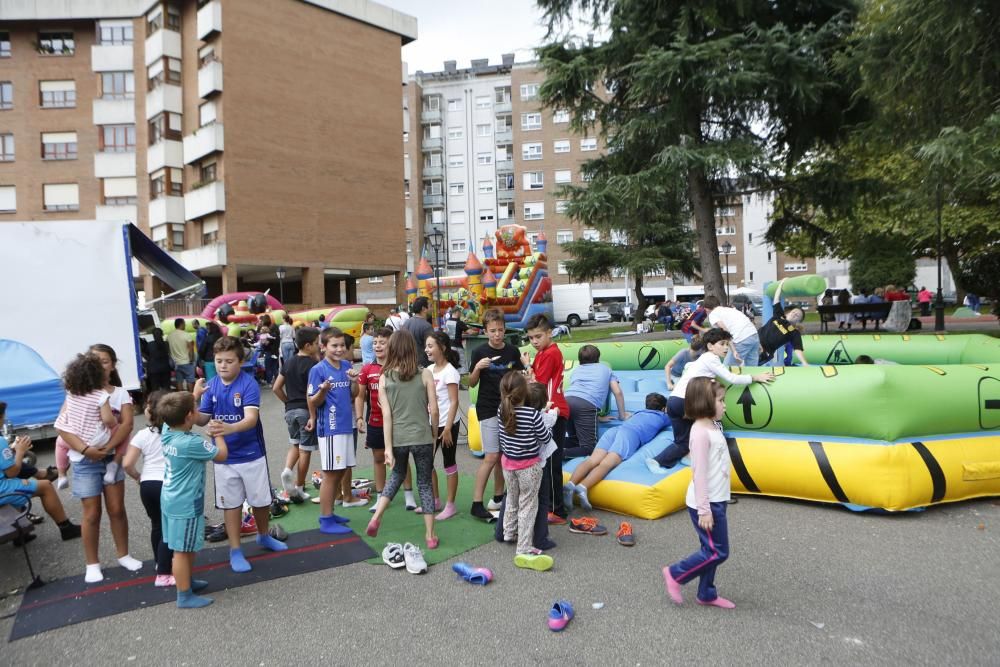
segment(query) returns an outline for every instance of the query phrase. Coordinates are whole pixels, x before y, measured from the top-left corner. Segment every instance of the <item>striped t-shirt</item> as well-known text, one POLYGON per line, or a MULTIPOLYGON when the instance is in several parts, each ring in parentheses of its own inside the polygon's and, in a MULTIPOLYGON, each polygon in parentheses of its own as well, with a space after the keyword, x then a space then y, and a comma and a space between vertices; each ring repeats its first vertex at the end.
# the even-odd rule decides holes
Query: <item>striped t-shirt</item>
MULTIPOLYGON (((100 411, 101 406, 109 400, 109 395, 102 388, 81 396, 67 393, 63 409, 55 423, 55 428, 72 433, 91 446, 102 446, 110 440, 110 432, 101 420, 100 411)), ((70 447, 69 456, 71 461, 76 462, 83 460, 83 454, 70 447)))
POLYGON ((515 408, 517 423, 516 433, 512 434, 508 433, 504 425, 503 414, 500 415, 499 426, 499 444, 502 455, 511 460, 527 460, 539 457, 542 449, 548 443, 552 436, 550 428, 545 424, 539 411, 526 405, 515 408))

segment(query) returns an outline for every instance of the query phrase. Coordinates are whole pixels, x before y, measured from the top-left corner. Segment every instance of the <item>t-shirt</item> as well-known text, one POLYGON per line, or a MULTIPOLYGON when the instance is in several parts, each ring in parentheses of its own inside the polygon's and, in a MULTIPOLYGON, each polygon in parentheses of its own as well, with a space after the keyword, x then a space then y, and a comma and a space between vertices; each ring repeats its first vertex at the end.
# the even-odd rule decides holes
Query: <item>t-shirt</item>
POLYGON ((532 366, 536 381, 546 386, 548 391, 549 399, 559 411, 562 417, 569 418, 570 411, 564 395, 563 384, 564 361, 562 354, 557 345, 552 344, 537 353, 533 361, 532 366))
MULTIPOLYGON (((260 408, 260 394, 258 384, 248 373, 240 372, 238 376, 227 386, 218 375, 210 380, 200 402, 199 411, 227 424, 236 424, 245 418, 245 408, 260 408)), ((256 428, 224 436, 228 451, 228 457, 223 463, 228 464, 243 463, 256 460, 265 455, 265 449, 262 425, 259 414, 256 428)))
POLYGON ((216 445, 203 437, 189 432, 173 431, 167 426, 163 426, 162 447, 165 463, 164 482, 161 493, 161 512, 165 515, 174 518, 194 518, 202 515, 204 511, 205 477, 205 462, 213 459, 219 451, 216 445))
POLYGON ((16 453, 13 448, 11 448, 7 439, 0 435, 0 480, 3 480, 6 476, 5 471, 14 465, 16 457, 16 453))
POLYGON ((378 386, 381 373, 381 365, 373 362, 363 366, 360 372, 358 379, 359 386, 366 386, 368 390, 368 425, 376 427, 383 427, 383 417, 381 407, 379 403, 379 393, 378 386))
POLYGON ((192 363, 191 354, 188 347, 192 342, 191 335, 179 329, 175 329, 166 336, 166 341, 169 347, 172 360, 177 365, 186 365, 192 363))
POLYGON ((394 330, 401 330, 404 320, 399 314, 395 314, 388 317, 385 322, 386 326, 394 330))
POLYGON ((703 322, 708 315, 704 308, 699 306, 684 322, 681 327, 681 332, 687 334, 694 333, 693 325, 703 326, 703 322))
POLYGON ((374 341, 374 336, 365 333, 361 338, 360 343, 362 358, 362 363, 365 364, 373 363, 376 359, 373 345, 374 341))
POLYGON ((208 332, 207 331, 206 327, 199 326, 196 331, 195 338, 195 345, 196 349, 200 348, 208 332))
POLYGON ((281 375, 285 378, 284 390, 287 398, 285 405, 286 412, 295 409, 308 409, 307 400, 307 392, 310 371, 317 362, 314 358, 304 355, 296 354, 285 364, 281 371, 281 375))
POLYGON ((138 448, 143 455, 143 466, 140 476, 140 481, 163 481, 165 473, 165 459, 163 454, 161 433, 151 428, 144 428, 133 437, 130 446, 138 448))
POLYGON ((316 394, 324 381, 329 380, 332 386, 327 393, 321 411, 317 411, 317 437, 324 437, 339 434, 352 434, 354 429, 353 408, 351 394, 351 380, 347 373, 352 365, 343 359, 339 363, 339 368, 335 368, 328 360, 324 359, 311 368, 309 374, 307 391, 309 396, 316 394))
POLYGON ((527 460, 539 458, 541 451, 552 437, 552 431, 545 423, 539 411, 533 408, 525 406, 515 407, 516 421, 516 433, 508 433, 501 420, 499 431, 499 446, 503 457, 513 460, 527 460))
POLYGON ((401 329, 410 332, 413 336, 417 344, 418 356, 418 363, 427 367, 430 363, 425 354, 424 349, 425 343, 428 336, 433 330, 430 324, 424 318, 417 316, 413 316, 404 322, 401 329))
POLYGON ((476 348, 472 353, 469 363, 470 370, 482 359, 497 357, 488 368, 481 371, 479 375, 478 390, 476 405, 477 417, 480 421, 496 417, 499 409, 500 401, 500 381, 505 374, 512 370, 524 370, 519 350, 506 342, 502 349, 496 349, 486 343, 476 348))
POLYGON ((775 304, 772 317, 761 327, 758 333, 760 342, 768 358, 787 343, 791 343, 795 350, 803 350, 801 332, 785 318, 783 309, 780 304, 775 304))
POLYGON ((463 335, 469 328, 461 319, 448 319, 445 325, 447 333, 454 347, 459 348, 463 348, 463 335))
POLYGON ((672 397, 685 398, 686 387, 690 380, 697 377, 720 378, 731 384, 751 384, 753 380, 751 375, 737 375, 729 371, 715 353, 705 352, 696 360, 687 364, 680 380, 676 383, 671 395, 672 397))
POLYGON ((133 405, 133 400, 130 394, 123 387, 114 387, 109 396, 108 402, 114 416, 120 422, 121 413, 123 405, 133 405))
POLYGON ((753 323, 744 314, 733 308, 727 307, 716 307, 709 314, 709 321, 715 328, 721 324, 732 336, 734 343, 738 343, 757 335, 757 331, 753 323))
POLYGON ((628 430, 637 434, 641 443, 645 444, 649 442, 661 431, 670 426, 671 422, 665 411, 644 409, 635 413, 619 427, 628 430))
POLYGON ((295 328, 290 324, 284 323, 279 326, 279 336, 281 344, 294 344, 295 338, 295 328))
POLYGON ((571 376, 569 388, 565 392, 565 396, 573 396, 587 401, 597 409, 602 409, 605 404, 611 381, 618 381, 617 377, 608 366, 598 362, 583 364, 574 369, 571 376))
POLYGON ((444 427, 447 425, 448 415, 451 405, 449 390, 448 385, 459 385, 461 380, 459 372, 450 364, 446 364, 444 368, 440 371, 435 370, 434 366, 431 367, 434 379, 435 388, 437 396, 439 413, 439 420, 438 427, 444 427))

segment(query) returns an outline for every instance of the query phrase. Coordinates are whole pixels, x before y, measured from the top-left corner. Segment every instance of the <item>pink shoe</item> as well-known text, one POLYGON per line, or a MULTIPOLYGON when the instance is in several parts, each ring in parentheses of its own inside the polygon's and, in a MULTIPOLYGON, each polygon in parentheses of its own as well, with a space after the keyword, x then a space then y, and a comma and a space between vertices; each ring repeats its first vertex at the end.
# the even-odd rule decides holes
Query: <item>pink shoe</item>
POLYGON ((683 597, 681 591, 681 584, 674 579, 671 574, 668 566, 662 569, 663 576, 665 581, 667 593, 674 603, 679 605, 683 604, 683 597))
POLYGON ((175 579, 173 575, 161 575, 156 576, 154 583, 154 587, 170 587, 176 585, 175 579))
POLYGON ((733 602, 725 598, 718 596, 717 598, 711 601, 703 601, 698 598, 697 603, 706 606, 713 606, 725 609, 733 609, 737 606, 733 602))
POLYGON ((435 518, 436 521, 443 521, 453 517, 458 513, 453 503, 447 503, 444 508, 435 518))
POLYGON ((435 536, 435 537, 427 539, 426 542, 427 547, 430 551, 436 549, 439 545, 439 538, 435 536))
POLYGON ((378 519, 372 518, 368 524, 366 530, 366 534, 370 537, 376 537, 380 526, 380 522, 378 519))

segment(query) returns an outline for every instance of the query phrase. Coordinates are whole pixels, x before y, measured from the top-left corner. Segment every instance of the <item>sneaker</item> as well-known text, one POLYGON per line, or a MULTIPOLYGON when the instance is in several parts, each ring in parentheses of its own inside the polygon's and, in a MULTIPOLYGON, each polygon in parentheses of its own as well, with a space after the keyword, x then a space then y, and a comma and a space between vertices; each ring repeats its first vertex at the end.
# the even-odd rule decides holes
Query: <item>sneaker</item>
POLYGON ((486 505, 486 509, 489 511, 499 511, 501 507, 501 503, 491 499, 486 505))
POLYGON ((349 508, 366 506, 369 502, 367 498, 360 498, 354 501, 342 503, 343 507, 349 508))
POLYGON ((577 487, 572 482, 568 482, 563 485, 564 506, 568 508, 572 508, 574 503, 573 500, 574 496, 577 492, 577 487))
POLYGON ((321 501, 319 496, 317 496, 311 498, 311 503, 319 505, 321 501))
POLYGON ((311 495, 303 490, 294 489, 289 495, 290 498, 293 503, 298 504, 303 503, 311 498, 311 495))
POLYGON ((530 569, 541 572, 550 570, 553 567, 554 561, 551 556, 542 553, 538 550, 533 550, 529 553, 516 554, 514 561, 516 567, 524 569, 530 569))
POLYGON ((411 543, 407 543, 403 545, 403 551, 406 570, 412 574, 422 574, 427 572, 427 565, 421 550, 416 546, 411 543))
POLYGON ((314 471, 311 476, 311 480, 314 488, 319 489, 321 485, 323 477, 321 472, 317 471, 314 471))
POLYGON ((246 515, 241 523, 240 536, 256 535, 257 531, 257 526, 254 514, 246 515))
POLYGON ((571 603, 565 600, 560 600, 555 603, 549 612, 547 624, 551 631, 558 632, 563 630, 574 616, 574 611, 571 603))
POLYGON ((619 544, 626 547, 634 546, 636 543, 631 524, 632 523, 623 521, 621 523, 616 536, 619 544))
POLYGON ((382 551, 382 561, 392 569, 399 569, 406 566, 406 560, 404 556, 403 547, 398 543, 388 543, 382 551))
POLYGON ((552 512, 549 512, 547 517, 548 525, 564 525, 567 523, 566 519, 552 512))
POLYGON ((569 529, 570 532, 582 534, 589 534, 599 536, 608 534, 607 528, 599 524, 596 518, 590 517, 583 517, 571 519, 569 529))

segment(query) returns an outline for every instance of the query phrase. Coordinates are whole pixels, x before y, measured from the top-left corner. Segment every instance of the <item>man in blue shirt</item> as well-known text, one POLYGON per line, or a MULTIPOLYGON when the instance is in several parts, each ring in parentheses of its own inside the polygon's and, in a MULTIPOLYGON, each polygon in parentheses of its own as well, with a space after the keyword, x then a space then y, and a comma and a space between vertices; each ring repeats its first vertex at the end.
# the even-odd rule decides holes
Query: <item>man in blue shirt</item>
POLYGON ((564 393, 570 409, 570 417, 567 424, 567 437, 564 458, 591 456, 597 442, 598 414, 604 407, 609 389, 614 396, 618 410, 619 419, 624 422, 629 416, 625 409, 624 396, 617 378, 609 367, 600 363, 600 350, 594 345, 585 345, 580 348, 578 355, 579 365, 572 373, 569 387, 564 393))

